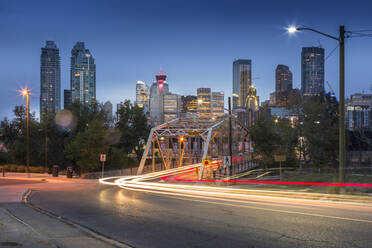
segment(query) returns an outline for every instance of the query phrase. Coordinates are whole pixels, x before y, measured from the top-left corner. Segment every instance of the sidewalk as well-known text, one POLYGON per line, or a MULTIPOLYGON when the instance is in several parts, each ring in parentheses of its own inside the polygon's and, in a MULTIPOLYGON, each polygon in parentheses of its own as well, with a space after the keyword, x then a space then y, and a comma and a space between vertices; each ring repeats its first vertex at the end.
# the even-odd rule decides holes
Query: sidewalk
POLYGON ((129 247, 110 239, 102 236, 90 230, 64 219, 59 218, 51 214, 35 208, 23 202, 24 194, 31 188, 36 189, 40 188, 45 189, 52 189, 70 187, 76 185, 97 183, 97 180, 70 179, 64 178, 54 178, 46 174, 31 174, 31 178, 27 178, 25 174, 9 173, 6 178, 0 177, 0 247, 39 247, 43 248, 56 247, 73 247, 71 248, 86 247, 104 248, 115 247, 129 247))

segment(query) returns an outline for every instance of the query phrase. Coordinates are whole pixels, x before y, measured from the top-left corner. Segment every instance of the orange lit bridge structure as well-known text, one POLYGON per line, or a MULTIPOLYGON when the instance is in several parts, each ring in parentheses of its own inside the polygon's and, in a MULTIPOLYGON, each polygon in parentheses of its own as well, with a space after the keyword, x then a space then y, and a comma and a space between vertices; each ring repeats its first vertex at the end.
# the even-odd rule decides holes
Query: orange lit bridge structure
POLYGON ((252 162, 253 154, 253 150, 251 138, 248 129, 241 124, 238 120, 232 117, 231 126, 231 131, 232 151, 233 157, 229 157, 229 117, 227 115, 216 121, 209 120, 193 117, 174 119, 151 129, 137 173, 139 175, 143 174, 146 166, 147 170, 153 172, 161 170, 168 170, 174 168, 179 168, 188 165, 195 165, 198 171, 199 179, 210 176, 217 171, 219 175, 229 175, 237 173, 249 168, 247 164, 252 162), (202 161, 211 160, 213 163, 205 165, 202 161))

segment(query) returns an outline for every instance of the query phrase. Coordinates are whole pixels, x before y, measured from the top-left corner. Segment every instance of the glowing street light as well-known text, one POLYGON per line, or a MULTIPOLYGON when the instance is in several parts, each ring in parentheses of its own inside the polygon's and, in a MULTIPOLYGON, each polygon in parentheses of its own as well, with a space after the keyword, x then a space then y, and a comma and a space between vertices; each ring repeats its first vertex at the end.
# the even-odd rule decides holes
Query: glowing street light
POLYGON ((30 161, 30 135, 29 118, 29 100, 30 90, 26 88, 21 90, 20 91, 21 95, 26 96, 27 98, 27 129, 26 133, 27 137, 26 146, 27 153, 26 158, 26 171, 27 177, 30 177, 29 171, 30 161))
POLYGON ((298 31, 296 27, 295 26, 291 26, 287 28, 287 31, 292 34, 298 31))

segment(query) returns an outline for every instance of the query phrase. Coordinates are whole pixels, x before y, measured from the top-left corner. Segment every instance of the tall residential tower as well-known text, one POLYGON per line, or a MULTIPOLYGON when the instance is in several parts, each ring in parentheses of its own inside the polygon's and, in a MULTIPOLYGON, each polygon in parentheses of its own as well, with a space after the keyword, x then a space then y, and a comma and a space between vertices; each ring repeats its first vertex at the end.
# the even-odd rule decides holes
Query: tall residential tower
POLYGON ((77 42, 74 46, 71 52, 71 63, 70 74, 71 94, 72 102, 76 101, 80 101, 81 103, 90 104, 96 101, 96 67, 94 59, 89 50, 85 48, 84 42, 77 42))
POLYGON ((45 111, 54 113, 58 112, 61 108, 61 85, 60 62, 59 50, 54 41, 46 41, 46 46, 41 48, 40 67, 40 119, 45 111))

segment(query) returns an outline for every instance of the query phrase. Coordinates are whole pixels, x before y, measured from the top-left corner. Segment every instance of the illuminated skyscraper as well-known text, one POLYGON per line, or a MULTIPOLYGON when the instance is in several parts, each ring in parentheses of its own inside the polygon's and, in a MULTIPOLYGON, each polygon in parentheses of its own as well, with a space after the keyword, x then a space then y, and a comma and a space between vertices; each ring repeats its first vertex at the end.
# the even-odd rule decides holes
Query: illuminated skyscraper
POLYGON ((197 101, 197 97, 192 95, 188 95, 186 96, 182 96, 182 113, 196 113, 197 111, 197 106, 198 108, 197 101))
POLYGON ((223 117, 224 113, 224 92, 212 92, 212 117, 215 120, 221 117, 223 117))
POLYGON ((137 81, 136 84, 136 103, 139 107, 147 109, 148 108, 149 94, 149 89, 147 85, 142 81, 137 81))
POLYGON ((240 59, 233 61, 233 108, 235 108, 239 106, 241 107, 245 107, 247 103, 246 102, 249 88, 252 83, 251 70, 252 72, 251 65, 251 60, 240 59))
POLYGON ((149 109, 150 116, 150 120, 149 120, 152 125, 158 125, 164 122, 164 116, 163 97, 164 95, 169 93, 169 89, 168 84, 166 81, 166 77, 167 77, 163 72, 159 72, 155 77, 156 77, 156 79, 151 86, 150 90, 149 109))
POLYGON ((288 66, 279 64, 276 69, 275 74, 276 78, 276 89, 275 93, 273 97, 275 98, 273 105, 273 106, 280 107, 287 107, 289 100, 289 98, 293 96, 294 92, 292 88, 292 72, 290 71, 288 66))
POLYGON ((42 117, 42 113, 45 111, 56 113, 61 109, 61 84, 60 65, 60 61, 59 50, 56 45, 54 41, 46 41, 46 46, 41 48, 40 67, 40 117, 42 117))
POLYGON ((198 111, 200 118, 207 119, 211 119, 212 115, 211 93, 211 89, 209 88, 198 88, 197 91, 198 111))
POLYGON ((324 48, 318 47, 302 47, 301 61, 302 65, 301 70, 301 91, 303 95, 317 95, 324 91, 324 48))
POLYGON ((90 104, 96 101, 96 67, 94 59, 89 50, 85 48, 84 42, 77 42, 73 48, 71 52, 71 57, 70 80, 72 102, 76 101, 80 101, 81 103, 90 104))
POLYGON ((284 91, 291 90, 292 88, 292 72, 290 71, 288 66, 279 64, 276 68, 275 77, 276 75, 276 93, 282 92, 284 91))

